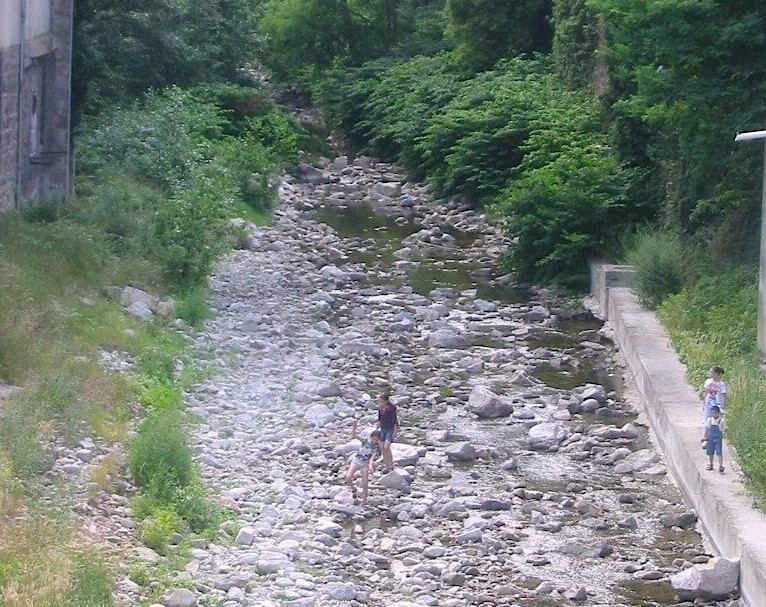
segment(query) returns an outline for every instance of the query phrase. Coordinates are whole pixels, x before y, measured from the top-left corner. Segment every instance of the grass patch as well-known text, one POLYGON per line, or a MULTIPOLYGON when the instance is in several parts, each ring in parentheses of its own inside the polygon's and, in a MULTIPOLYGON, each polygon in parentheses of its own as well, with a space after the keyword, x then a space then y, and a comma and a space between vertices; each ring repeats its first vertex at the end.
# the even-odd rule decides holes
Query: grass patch
POLYGON ((104 562, 98 558, 96 548, 53 517, 31 517, 26 520, 3 519, 0 523, 0 603, 5 607, 49 607, 53 605, 70 607, 109 607, 114 604, 111 598, 112 584, 110 571, 104 562))
POLYGON ((724 378, 728 388, 726 411, 727 437, 734 447, 748 486, 761 510, 766 508, 766 382, 757 347, 758 268, 749 266, 729 269, 721 273, 701 278, 695 285, 687 287, 664 301, 658 308, 658 313, 669 333, 674 347, 687 367, 688 375, 692 385, 701 387, 710 365, 721 365, 725 370, 724 378))

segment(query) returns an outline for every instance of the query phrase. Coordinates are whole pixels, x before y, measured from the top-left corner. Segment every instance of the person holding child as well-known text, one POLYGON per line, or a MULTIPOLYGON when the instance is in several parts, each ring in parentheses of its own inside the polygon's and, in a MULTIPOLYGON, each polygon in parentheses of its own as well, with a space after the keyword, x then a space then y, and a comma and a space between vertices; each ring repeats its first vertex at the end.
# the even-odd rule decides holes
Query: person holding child
POLYGON ((725 370, 719 366, 712 366, 709 371, 709 375, 704 384, 703 419, 703 424, 711 415, 711 410, 713 406, 717 406, 721 414, 724 412, 727 389, 726 385, 722 378, 725 370))

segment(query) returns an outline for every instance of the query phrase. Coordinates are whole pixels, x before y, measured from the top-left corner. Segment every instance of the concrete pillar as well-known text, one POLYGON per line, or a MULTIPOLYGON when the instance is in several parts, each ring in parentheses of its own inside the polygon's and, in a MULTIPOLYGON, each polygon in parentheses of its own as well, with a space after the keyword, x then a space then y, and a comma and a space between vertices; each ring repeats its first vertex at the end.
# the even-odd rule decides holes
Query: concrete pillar
POLYGON ((758 309, 757 345, 762 359, 766 357, 766 140, 764 140, 762 195, 761 228, 760 233, 760 251, 759 274, 758 309))

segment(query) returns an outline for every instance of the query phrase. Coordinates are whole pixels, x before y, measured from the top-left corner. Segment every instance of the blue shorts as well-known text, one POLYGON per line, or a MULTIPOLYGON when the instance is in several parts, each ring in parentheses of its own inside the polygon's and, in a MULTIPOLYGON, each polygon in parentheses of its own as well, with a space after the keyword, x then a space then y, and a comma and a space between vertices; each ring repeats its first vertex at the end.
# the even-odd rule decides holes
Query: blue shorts
POLYGON ((391 429, 380 429, 380 442, 393 442, 395 431, 392 427, 391 429))

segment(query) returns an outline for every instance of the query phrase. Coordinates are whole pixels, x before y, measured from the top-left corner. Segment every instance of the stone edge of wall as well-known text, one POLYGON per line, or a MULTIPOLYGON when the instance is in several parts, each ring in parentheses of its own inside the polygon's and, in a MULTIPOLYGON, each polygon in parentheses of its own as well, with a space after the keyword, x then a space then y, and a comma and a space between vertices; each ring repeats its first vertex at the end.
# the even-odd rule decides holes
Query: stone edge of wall
POLYGON ((724 444, 725 474, 706 470, 707 458, 701 448, 702 421, 701 399, 688 382, 685 368, 671 346, 669 336, 654 313, 642 307, 630 287, 633 283, 634 271, 628 266, 593 263, 591 267, 591 292, 598 302, 602 316, 610 323, 629 372, 634 379, 645 412, 669 468, 688 503, 696 510, 702 530, 714 548, 722 557, 740 559, 740 594, 749 607, 766 607, 766 515, 754 510, 743 483, 740 470, 728 443, 724 444))

